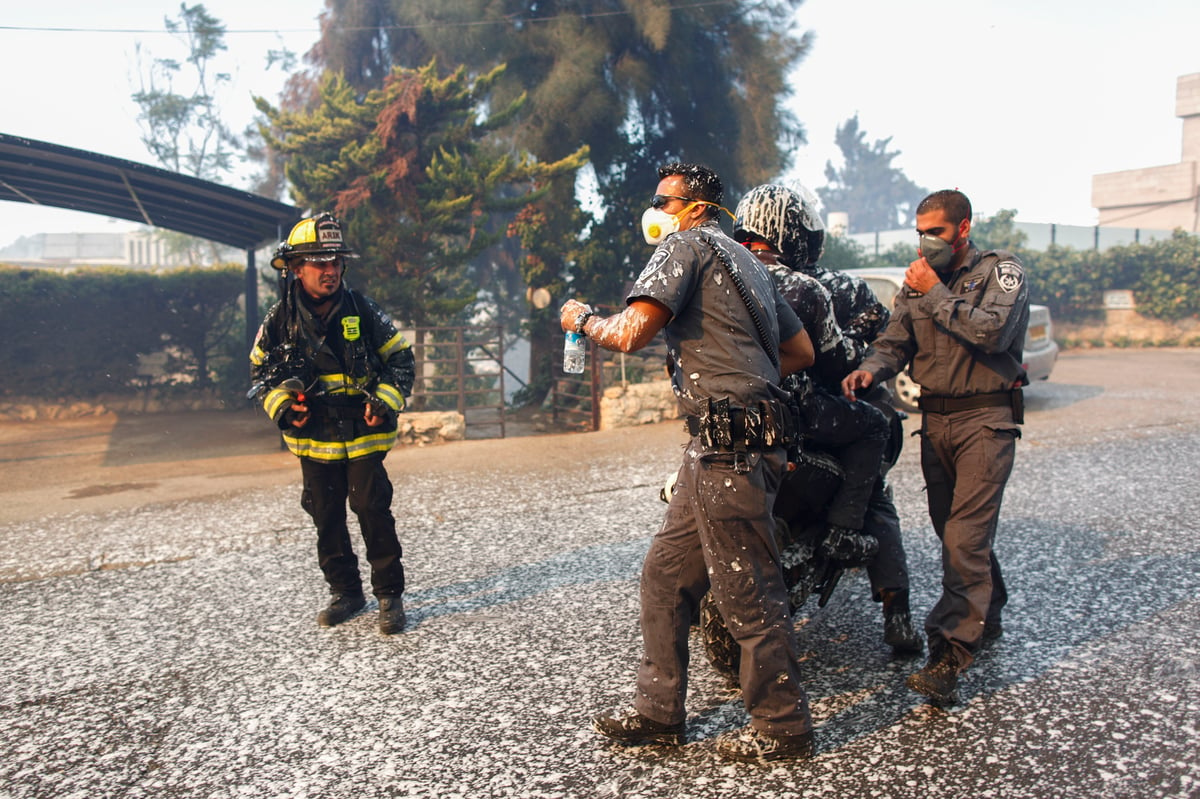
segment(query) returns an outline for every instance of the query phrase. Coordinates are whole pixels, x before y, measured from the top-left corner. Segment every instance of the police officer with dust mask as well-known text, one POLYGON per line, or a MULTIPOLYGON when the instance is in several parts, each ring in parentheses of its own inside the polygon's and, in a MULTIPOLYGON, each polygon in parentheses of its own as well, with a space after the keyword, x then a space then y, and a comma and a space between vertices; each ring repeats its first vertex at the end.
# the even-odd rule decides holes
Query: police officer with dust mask
POLYGON ((631 710, 596 715, 592 726, 602 735, 628 745, 684 743, 685 733, 689 629, 704 594, 709 591, 741 650, 742 699, 751 723, 717 736, 716 751, 725 758, 750 761, 811 757, 814 749, 811 713, 800 677, 799 660, 770 512, 786 463, 783 375, 812 365, 812 344, 799 319, 787 305, 761 264, 722 230, 717 222, 724 188, 715 173, 700 164, 662 165, 656 192, 643 218, 643 234, 656 247, 618 314, 601 318, 580 302, 569 300, 560 311, 562 329, 583 333, 602 347, 627 353, 642 348, 661 330, 668 349, 668 370, 691 436, 664 520, 645 557, 640 585, 643 651, 631 710))
POLYGON ((1023 414, 1022 386, 1026 381, 1021 354, 1029 316, 1028 285, 1019 259, 1005 251, 980 251, 969 239, 972 215, 969 199, 957 190, 940 190, 923 199, 915 212, 920 257, 910 265, 891 320, 860 366, 842 381, 846 398, 855 399, 856 392, 888 379, 909 365, 913 380, 921 386, 921 459, 930 517, 942 548, 943 592, 924 623, 929 645, 929 662, 907 679, 907 685, 940 706, 955 702, 959 677, 985 642, 1001 635, 1001 613, 1008 596, 993 547, 1004 488, 1011 472, 1023 414))

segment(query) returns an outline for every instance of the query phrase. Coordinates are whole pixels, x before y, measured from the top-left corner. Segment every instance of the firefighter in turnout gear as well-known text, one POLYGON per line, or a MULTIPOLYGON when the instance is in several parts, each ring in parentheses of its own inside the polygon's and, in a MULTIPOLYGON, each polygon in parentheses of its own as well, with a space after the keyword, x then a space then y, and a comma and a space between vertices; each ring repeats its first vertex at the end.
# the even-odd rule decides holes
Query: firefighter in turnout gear
POLYGON ((347 526, 347 501, 358 520, 371 570, 372 589, 379 602, 379 630, 386 635, 402 631, 406 622, 402 599, 405 582, 402 553, 391 508, 393 488, 382 462, 396 440, 398 412, 402 411, 414 380, 414 359, 409 343, 376 303, 342 283, 346 259, 357 257, 344 241, 340 222, 325 212, 297 223, 270 263, 284 274, 283 298, 267 313, 251 352, 252 393, 283 432, 284 444, 300 459, 303 482, 301 504, 316 524, 318 561, 332 595, 331 603, 317 615, 318 625, 329 628, 350 619, 366 606, 363 586, 347 526))

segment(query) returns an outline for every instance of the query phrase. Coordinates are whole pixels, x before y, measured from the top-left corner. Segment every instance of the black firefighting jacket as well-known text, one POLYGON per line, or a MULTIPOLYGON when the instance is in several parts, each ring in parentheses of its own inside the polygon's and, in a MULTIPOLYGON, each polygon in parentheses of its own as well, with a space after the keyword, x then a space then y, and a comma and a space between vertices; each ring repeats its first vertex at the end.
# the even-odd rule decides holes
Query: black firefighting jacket
POLYGON ((293 280, 281 300, 267 313, 250 354, 252 382, 262 385, 258 395, 267 414, 280 425, 286 445, 296 456, 328 461, 351 459, 388 451, 396 441, 396 414, 402 410, 411 391, 415 374, 412 347, 381 308, 366 296, 343 286, 332 310, 323 318, 316 316, 302 298, 300 285, 293 280), (298 429, 287 424, 285 413, 298 398, 297 385, 303 385, 304 403, 310 407, 310 421, 298 429), (392 411, 386 424, 369 428, 363 418, 367 398, 375 399, 392 411))

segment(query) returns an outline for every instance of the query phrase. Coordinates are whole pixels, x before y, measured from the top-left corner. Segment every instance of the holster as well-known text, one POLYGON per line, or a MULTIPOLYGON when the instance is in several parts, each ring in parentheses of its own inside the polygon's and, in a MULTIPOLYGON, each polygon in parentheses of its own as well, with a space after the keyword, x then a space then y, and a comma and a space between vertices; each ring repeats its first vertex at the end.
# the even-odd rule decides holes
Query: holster
POLYGON ((743 407, 730 404, 727 398, 716 399, 709 398, 704 401, 699 415, 689 415, 684 419, 689 434, 699 438, 706 448, 737 451, 771 449, 788 445, 793 439, 794 422, 786 405, 774 400, 760 402, 753 406, 743 407))
POLYGON ((1023 388, 1017 387, 1011 391, 1011 403, 1014 423, 1019 424, 1024 424, 1024 409, 1023 388))

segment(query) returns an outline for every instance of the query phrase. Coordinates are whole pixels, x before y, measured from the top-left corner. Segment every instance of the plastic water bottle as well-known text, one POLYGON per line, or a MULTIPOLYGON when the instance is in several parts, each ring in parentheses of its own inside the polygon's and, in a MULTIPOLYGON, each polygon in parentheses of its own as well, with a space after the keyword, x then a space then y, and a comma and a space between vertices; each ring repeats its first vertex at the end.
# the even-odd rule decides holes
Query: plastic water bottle
POLYGON ((586 349, 586 336, 573 332, 565 332, 563 359, 563 372, 570 374, 581 374, 585 371, 586 349))

